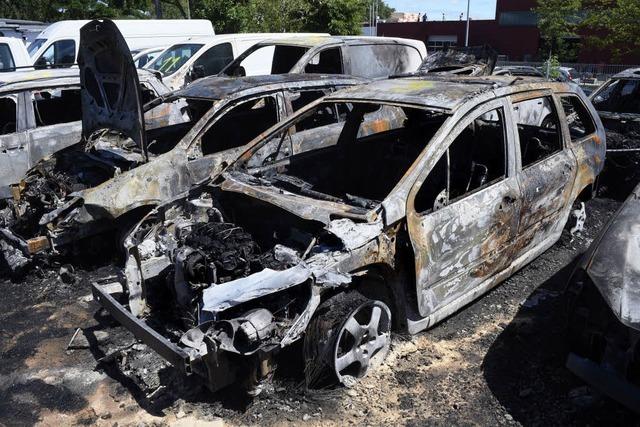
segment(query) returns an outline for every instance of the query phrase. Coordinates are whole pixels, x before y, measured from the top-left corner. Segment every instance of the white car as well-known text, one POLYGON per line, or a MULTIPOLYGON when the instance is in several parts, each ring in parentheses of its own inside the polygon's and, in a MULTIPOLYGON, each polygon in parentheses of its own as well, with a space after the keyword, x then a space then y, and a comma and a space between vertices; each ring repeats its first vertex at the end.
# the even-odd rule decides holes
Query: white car
POLYGON ((144 68, 148 64, 157 58, 169 46, 159 46, 146 49, 132 50, 131 52, 133 59, 136 68, 144 68))
POLYGON ((14 71, 17 69, 22 69, 29 68, 32 64, 25 45, 23 41, 17 38, 11 37, 0 37, 0 72, 14 71))

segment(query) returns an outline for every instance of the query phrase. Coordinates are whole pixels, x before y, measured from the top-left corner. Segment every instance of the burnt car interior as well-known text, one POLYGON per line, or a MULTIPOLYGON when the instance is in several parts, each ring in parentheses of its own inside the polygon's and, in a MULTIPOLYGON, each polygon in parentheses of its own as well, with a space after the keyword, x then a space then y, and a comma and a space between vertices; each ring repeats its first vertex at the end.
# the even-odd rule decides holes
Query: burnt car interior
POLYGON ((16 132, 16 116, 17 112, 16 103, 15 99, 8 97, 2 97, 0 100, 0 135, 4 135, 16 132))
POLYGON ((80 88, 66 88, 64 89, 57 89, 38 91, 33 93, 33 104, 37 127, 73 122, 82 120, 81 111, 80 88))
POLYGON ((248 75, 269 74, 283 74, 288 73, 291 69, 302 57, 309 49, 307 46, 275 45, 258 45, 249 49, 224 69, 222 70, 221 74, 233 77, 239 77, 248 75), (263 67, 270 62, 270 66, 266 69, 263 67))
POLYGON ((595 97, 592 101, 597 110, 617 113, 640 114, 640 79, 621 79, 613 81, 595 97))
MULTIPOLYGON (((259 151, 261 158, 270 147, 275 150, 266 156, 264 164, 257 168, 249 169, 249 173, 256 175, 288 190, 330 201, 348 203, 370 208, 382 201, 398 182, 448 116, 440 112, 407 107, 385 106, 378 104, 356 103, 349 105, 337 105, 339 111, 348 111, 340 133, 335 143, 286 158, 287 146, 285 141, 288 129, 275 136, 276 144, 266 142, 259 151), (391 110, 384 114, 405 116, 400 126, 378 132, 369 132, 365 126, 372 121, 365 116, 380 112, 382 109, 391 110), (333 167, 317 167, 329 164, 333 167)), ((323 113, 331 103, 321 103, 311 113, 303 116, 303 120, 316 113, 323 113)), ((316 129, 297 133, 302 139, 307 135, 317 138, 316 129)))
POLYGON ((206 155, 241 146, 245 144, 270 127, 277 123, 278 119, 277 103, 273 95, 259 98, 242 102, 235 106, 209 128, 202 137, 201 142, 202 155, 206 155))
POLYGON ((545 158, 554 153, 562 150, 562 142, 561 135, 559 131, 559 119, 557 114, 551 97, 548 96, 521 101, 513 104, 513 109, 517 118, 517 126, 519 137, 522 162, 522 166, 525 167, 545 158))

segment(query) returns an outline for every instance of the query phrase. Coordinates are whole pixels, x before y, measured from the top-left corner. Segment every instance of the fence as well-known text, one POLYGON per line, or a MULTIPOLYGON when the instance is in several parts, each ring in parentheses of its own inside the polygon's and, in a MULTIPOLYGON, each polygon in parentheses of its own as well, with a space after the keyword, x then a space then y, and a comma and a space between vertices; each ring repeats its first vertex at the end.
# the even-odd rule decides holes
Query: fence
MULTIPOLYGON (((562 63, 561 66, 566 67, 573 68, 577 71, 580 78, 584 80, 589 79, 593 79, 597 82, 603 82, 615 74, 629 68, 639 68, 639 65, 599 64, 570 63, 562 63)), ((526 66, 543 67, 545 62, 528 62, 506 61, 498 61, 497 66, 526 66)))

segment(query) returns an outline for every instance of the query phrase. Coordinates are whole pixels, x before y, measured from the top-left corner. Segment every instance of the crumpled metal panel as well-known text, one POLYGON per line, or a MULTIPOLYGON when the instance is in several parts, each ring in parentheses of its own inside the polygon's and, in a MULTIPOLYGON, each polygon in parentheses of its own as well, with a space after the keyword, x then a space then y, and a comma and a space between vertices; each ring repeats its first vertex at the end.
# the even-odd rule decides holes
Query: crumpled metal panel
POLYGON ((590 250, 590 255, 585 262, 585 270, 615 315, 621 322, 629 327, 640 330, 640 184, 634 190, 590 250))
POLYGON ((94 20, 80 28, 80 39, 78 63, 80 69, 83 135, 87 139, 94 131, 105 128, 119 130, 137 143, 146 152, 146 138, 138 74, 127 44, 115 24, 109 20, 94 20))

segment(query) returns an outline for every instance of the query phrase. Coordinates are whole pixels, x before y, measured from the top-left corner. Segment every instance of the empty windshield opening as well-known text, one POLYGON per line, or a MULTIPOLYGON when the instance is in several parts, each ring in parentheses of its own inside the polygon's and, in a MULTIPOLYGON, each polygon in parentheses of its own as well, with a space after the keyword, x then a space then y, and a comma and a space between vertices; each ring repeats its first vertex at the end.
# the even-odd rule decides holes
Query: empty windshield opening
POLYGON ((165 51, 152 62, 147 65, 146 68, 161 72, 164 76, 168 76, 174 73, 179 69, 197 52, 203 47, 203 44, 179 44, 171 47, 165 51))
POLYGON ((287 45, 256 45, 248 50, 234 61, 226 68, 222 71, 222 74, 233 77, 275 74, 284 74, 289 72, 293 68, 309 49, 306 47, 287 45))
POLYGON ((604 111, 616 113, 631 114, 640 114, 640 79, 621 79, 612 81, 603 88, 592 100, 593 104, 598 111, 604 111))
POLYGON ((337 122, 301 132, 294 132, 295 123, 255 148, 245 165, 249 173, 285 190, 323 200, 345 203, 364 208, 373 208, 388 195, 420 154, 448 116, 436 111, 388 105, 357 103, 351 104, 326 102, 320 104, 306 114, 299 117, 297 121, 303 121, 316 114, 326 115, 328 109, 337 112, 337 122))

